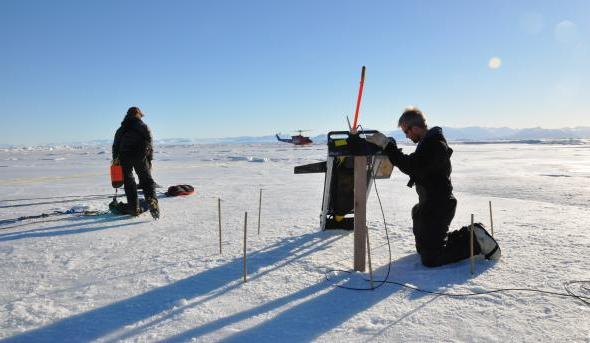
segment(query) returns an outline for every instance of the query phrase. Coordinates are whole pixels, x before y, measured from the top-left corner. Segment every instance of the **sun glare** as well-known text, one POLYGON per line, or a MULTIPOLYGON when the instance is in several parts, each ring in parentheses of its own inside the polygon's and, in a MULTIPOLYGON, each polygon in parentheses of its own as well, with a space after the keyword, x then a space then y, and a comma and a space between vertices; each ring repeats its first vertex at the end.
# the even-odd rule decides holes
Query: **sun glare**
POLYGON ((502 63, 501 59, 497 57, 493 57, 489 60, 488 65, 488 67, 493 70, 499 69, 502 63))

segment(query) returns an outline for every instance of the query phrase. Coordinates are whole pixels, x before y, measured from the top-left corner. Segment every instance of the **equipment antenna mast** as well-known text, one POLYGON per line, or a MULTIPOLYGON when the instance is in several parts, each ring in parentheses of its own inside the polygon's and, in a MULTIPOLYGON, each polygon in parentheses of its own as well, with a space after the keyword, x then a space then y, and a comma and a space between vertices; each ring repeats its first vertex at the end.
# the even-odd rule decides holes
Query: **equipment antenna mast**
POLYGON ((351 132, 356 133, 357 125, 358 121, 358 117, 361 101, 363 91, 365 74, 365 66, 362 67, 360 85, 357 100, 356 108, 354 118, 353 124, 351 132))

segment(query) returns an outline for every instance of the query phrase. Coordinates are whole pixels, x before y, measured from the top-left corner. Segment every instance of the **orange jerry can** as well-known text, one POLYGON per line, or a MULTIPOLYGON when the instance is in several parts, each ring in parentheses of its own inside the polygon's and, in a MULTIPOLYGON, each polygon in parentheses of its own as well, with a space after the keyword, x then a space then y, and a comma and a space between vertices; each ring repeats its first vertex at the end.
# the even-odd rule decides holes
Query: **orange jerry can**
POLYGON ((110 172, 111 180, 113 188, 118 188, 124 185, 124 180, 123 171, 121 165, 117 164, 113 164, 110 168, 110 172))

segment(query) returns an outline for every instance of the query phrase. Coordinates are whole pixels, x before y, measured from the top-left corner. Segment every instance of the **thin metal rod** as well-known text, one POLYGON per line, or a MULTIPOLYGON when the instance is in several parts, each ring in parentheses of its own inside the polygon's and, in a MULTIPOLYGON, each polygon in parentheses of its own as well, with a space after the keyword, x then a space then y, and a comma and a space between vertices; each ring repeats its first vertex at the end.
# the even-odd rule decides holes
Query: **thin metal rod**
POLYGON ((247 257, 246 252, 247 244, 247 212, 245 212, 244 223, 244 232, 243 251, 243 283, 247 282, 247 257))
POLYGON ((218 198, 218 219, 219 237, 219 253, 222 254, 222 234, 221 215, 221 200, 222 199, 218 198))
POLYGON ((475 215, 471 214, 471 218, 470 235, 470 269, 472 276, 474 273, 474 216, 475 215))
POLYGON ((258 220, 258 235, 260 235, 261 217, 261 205, 262 193, 262 189, 260 189, 259 199, 259 203, 258 220))
POLYGON ((494 235, 494 227, 493 220, 492 207, 492 203, 493 202, 489 201, 489 205, 490 221, 491 232, 492 238, 494 235))

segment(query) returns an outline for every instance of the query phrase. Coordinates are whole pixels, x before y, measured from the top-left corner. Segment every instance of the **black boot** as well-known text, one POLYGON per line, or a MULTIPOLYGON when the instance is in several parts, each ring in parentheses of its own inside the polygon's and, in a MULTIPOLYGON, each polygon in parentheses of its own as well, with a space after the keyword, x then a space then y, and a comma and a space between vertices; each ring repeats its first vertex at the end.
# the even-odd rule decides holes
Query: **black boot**
POLYGON ((152 197, 147 200, 149 207, 149 209, 150 213, 155 220, 159 219, 160 215, 160 213, 158 201, 156 197, 152 197))

